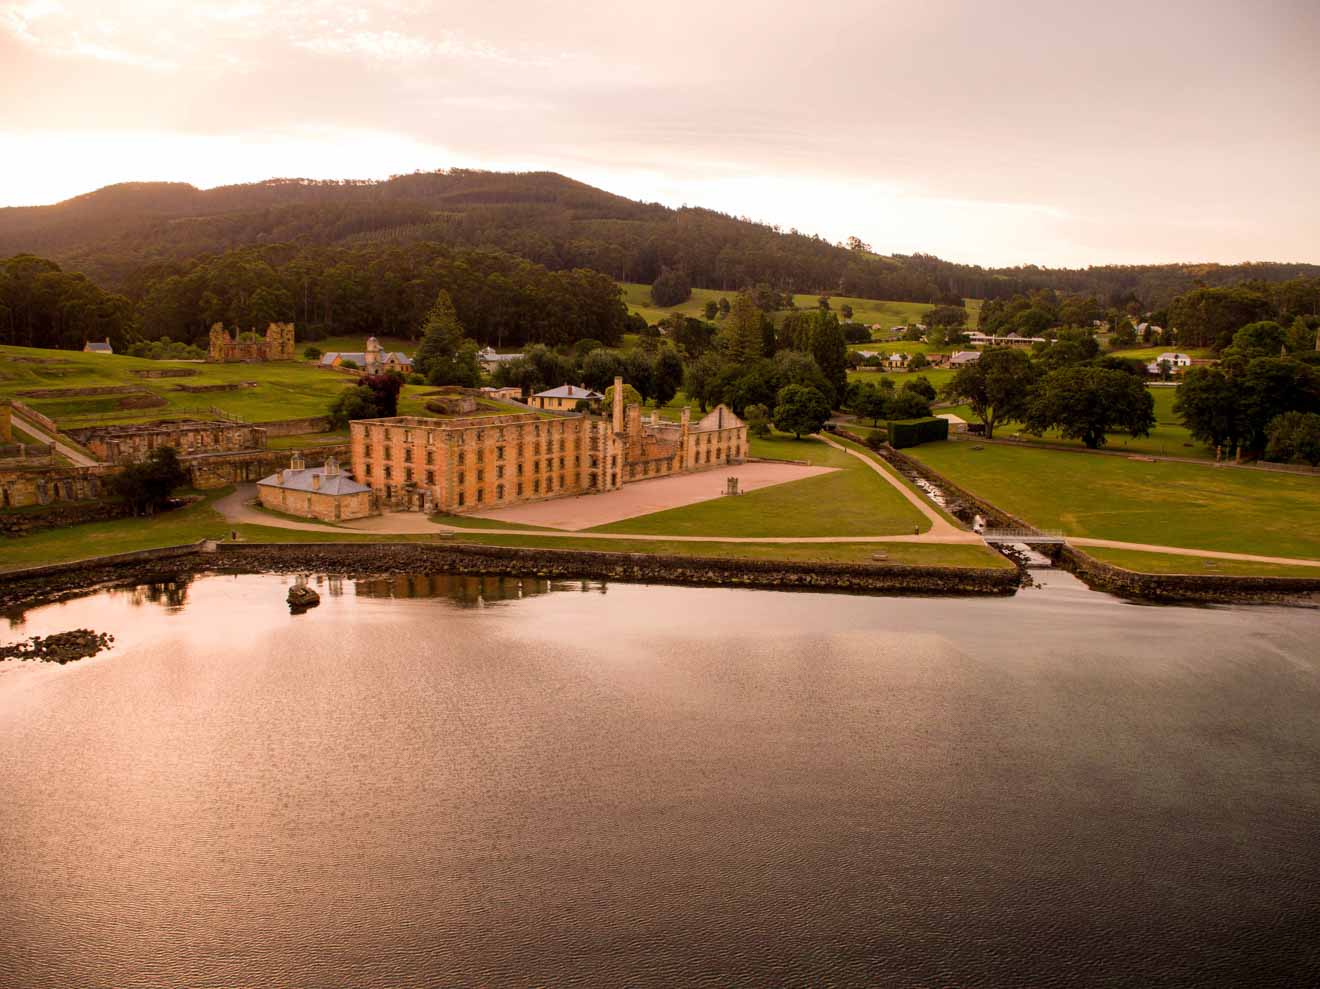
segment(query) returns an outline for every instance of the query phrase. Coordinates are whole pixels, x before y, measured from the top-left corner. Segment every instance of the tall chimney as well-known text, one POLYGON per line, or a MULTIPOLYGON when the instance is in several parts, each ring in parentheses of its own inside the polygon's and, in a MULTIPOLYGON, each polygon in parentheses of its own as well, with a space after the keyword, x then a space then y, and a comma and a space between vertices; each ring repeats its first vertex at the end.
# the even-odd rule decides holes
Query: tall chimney
POLYGON ((624 431, 624 403, 623 380, 622 376, 616 376, 614 380, 614 387, 612 416, 613 420, 613 432, 617 434, 624 431))
POLYGON ((313 472, 312 477, 312 486, 313 490, 319 490, 321 479, 321 474, 313 472))

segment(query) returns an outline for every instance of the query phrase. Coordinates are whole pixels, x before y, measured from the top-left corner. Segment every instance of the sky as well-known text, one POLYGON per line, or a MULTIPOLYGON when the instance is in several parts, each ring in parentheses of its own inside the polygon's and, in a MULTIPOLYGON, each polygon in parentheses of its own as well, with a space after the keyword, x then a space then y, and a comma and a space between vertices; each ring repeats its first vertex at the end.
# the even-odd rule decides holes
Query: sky
POLYGON ((637 200, 706 207, 841 241, 855 234, 881 253, 929 253, 974 264, 1067 266, 1180 261, 1320 261, 1320 1, 1114 0, 1101 4, 1054 0, 829 0, 789 5, 711 0, 440 3, 314 0, 0 0, 0 206, 48 204, 120 181, 182 180, 203 187, 276 177, 366 178, 451 167, 554 170, 637 200))

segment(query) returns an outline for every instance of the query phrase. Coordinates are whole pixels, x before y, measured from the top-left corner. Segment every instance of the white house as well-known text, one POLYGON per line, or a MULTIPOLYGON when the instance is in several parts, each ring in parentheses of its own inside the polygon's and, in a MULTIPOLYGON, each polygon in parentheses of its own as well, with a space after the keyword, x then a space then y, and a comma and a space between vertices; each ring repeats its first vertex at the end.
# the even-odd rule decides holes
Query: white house
POLYGON ((900 352, 896 352, 888 355, 885 362, 889 368, 901 368, 906 367, 910 359, 908 354, 900 352))
POLYGON ((1152 374, 1162 374, 1162 365, 1167 363, 1170 369, 1175 371, 1186 368, 1191 366, 1192 361, 1189 355, 1173 352, 1164 352, 1157 356, 1147 367, 1148 372, 1152 374))
POLYGON ((979 360, 981 356, 981 352, 977 351, 961 351, 953 354, 948 361, 948 365, 953 368, 958 368, 966 366, 979 360))

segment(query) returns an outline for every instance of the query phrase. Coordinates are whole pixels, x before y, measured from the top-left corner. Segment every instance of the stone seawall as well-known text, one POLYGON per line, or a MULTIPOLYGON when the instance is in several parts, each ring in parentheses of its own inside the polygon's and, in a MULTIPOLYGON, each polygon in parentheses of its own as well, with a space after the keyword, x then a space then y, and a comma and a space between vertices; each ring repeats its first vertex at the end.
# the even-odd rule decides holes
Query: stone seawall
POLYGON ((856 565, 686 557, 583 551, 424 543, 202 543, 0 573, 0 607, 12 607, 75 596, 110 583, 166 581, 201 572, 260 573, 318 572, 361 578, 398 574, 452 574, 557 578, 893 594, 1008 595, 1016 591, 1019 579, 1016 570, 925 567, 883 564, 856 565))
POLYGON ((1234 576, 1209 574, 1150 574, 1128 570, 1095 558, 1075 547, 1064 545, 1052 550, 1056 565, 1073 573, 1091 587, 1129 598, 1173 603, 1302 604, 1320 605, 1320 577, 1312 578, 1234 576))
POLYGON ((218 569, 337 572, 356 577, 384 573, 449 573, 658 582, 781 589, 792 588, 890 593, 948 594, 1010 594, 1018 587, 1018 573, 1010 569, 925 567, 883 564, 832 564, 492 546, 407 543, 361 544, 335 543, 266 544, 224 543, 218 545, 214 565, 218 569))

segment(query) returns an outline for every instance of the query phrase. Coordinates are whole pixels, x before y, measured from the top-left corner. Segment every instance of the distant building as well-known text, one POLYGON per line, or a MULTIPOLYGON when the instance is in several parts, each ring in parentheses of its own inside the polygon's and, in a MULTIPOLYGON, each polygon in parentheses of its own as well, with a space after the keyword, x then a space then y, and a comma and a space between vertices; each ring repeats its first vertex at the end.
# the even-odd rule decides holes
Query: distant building
POLYGON ((113 355, 114 352, 108 337, 104 342, 98 342, 90 341, 85 344, 82 352, 100 354, 113 355))
POLYGON ((976 330, 967 334, 969 345, 974 346, 987 347, 996 346, 1029 347, 1037 343, 1047 342, 1044 337, 1024 337, 1014 332, 1001 336, 987 335, 976 330))
POLYGON ((486 396, 492 399, 506 401, 522 401, 522 393, 521 389, 515 386, 501 387, 495 387, 485 386, 480 389, 486 396))
POLYGON ((500 365, 521 359, 524 355, 520 353, 500 353, 488 346, 478 352, 478 358, 484 371, 492 374, 500 365))
POLYGON ((385 351, 374 336, 367 338, 364 352, 331 352, 323 354, 318 363, 318 367, 327 368, 341 367, 347 360, 357 368, 371 374, 392 370, 409 375, 413 370, 413 361, 410 356, 402 352, 385 351))
POLYGON ((1170 369, 1176 373, 1191 366, 1193 362, 1189 355, 1173 352, 1165 352, 1157 356, 1152 362, 1147 365, 1147 371, 1151 374, 1160 374, 1164 371, 1162 365, 1167 363, 1170 369))
POLYGON ((558 387, 537 393, 530 398, 528 403, 531 407, 549 411, 575 411, 579 401, 586 401, 593 404, 604 399, 602 394, 581 386, 563 385, 558 387))
POLYGON ((268 509, 302 517, 333 521, 359 518, 372 514, 374 510, 374 499, 370 488, 357 482, 351 477, 342 473, 336 460, 330 457, 321 468, 307 468, 300 453, 294 452, 289 469, 281 470, 259 481, 257 487, 260 504, 268 509))
POLYGON ((951 355, 948 360, 948 365, 952 368, 957 368, 964 367, 979 360, 981 356, 981 352, 977 351, 960 351, 951 355))
POLYGON ((896 369, 906 367, 910 360, 910 355, 900 352, 896 352, 888 355, 885 360, 886 365, 891 368, 896 369))
POLYGON ((255 331, 244 341, 242 333, 235 331, 234 336, 220 323, 213 324, 210 329, 207 361, 219 363, 226 362, 257 362, 294 360, 295 327, 293 323, 272 323, 267 326, 264 338, 256 337, 255 331))

